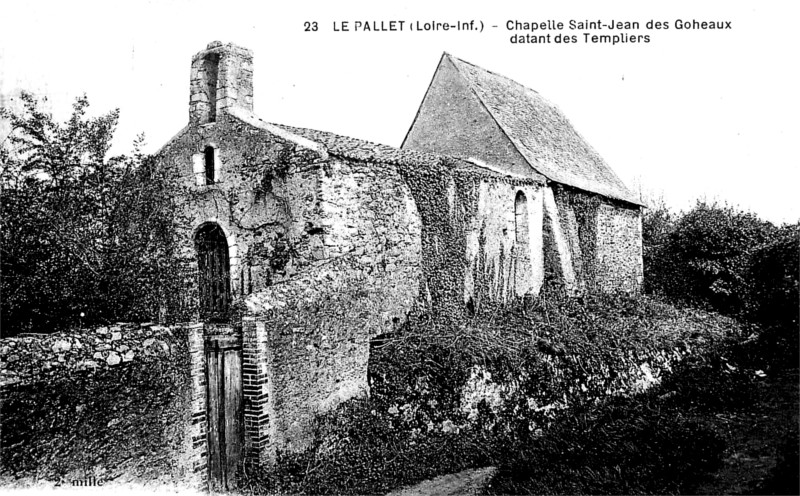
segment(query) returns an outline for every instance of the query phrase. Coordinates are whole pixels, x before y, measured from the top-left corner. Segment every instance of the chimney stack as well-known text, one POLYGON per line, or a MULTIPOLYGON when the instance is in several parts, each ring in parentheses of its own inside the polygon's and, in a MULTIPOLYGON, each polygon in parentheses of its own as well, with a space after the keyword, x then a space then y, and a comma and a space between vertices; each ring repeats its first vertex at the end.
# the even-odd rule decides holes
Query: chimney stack
POLYGON ((253 111, 252 60, 252 51, 233 44, 226 44, 216 41, 209 44, 205 50, 198 53, 192 58, 190 89, 190 122, 202 124, 215 122, 226 109, 233 107, 253 111))

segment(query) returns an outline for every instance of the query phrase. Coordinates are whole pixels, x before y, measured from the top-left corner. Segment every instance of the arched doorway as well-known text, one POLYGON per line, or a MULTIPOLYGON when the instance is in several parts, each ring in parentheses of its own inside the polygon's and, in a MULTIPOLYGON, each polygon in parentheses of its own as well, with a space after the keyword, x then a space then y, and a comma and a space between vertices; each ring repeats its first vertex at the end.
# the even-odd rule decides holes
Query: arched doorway
POLYGON ((200 318, 204 321, 223 321, 227 319, 231 297, 230 290, 230 265, 227 240, 225 234, 219 225, 215 223, 206 223, 199 228, 195 235, 195 243, 198 259, 200 307, 200 318))

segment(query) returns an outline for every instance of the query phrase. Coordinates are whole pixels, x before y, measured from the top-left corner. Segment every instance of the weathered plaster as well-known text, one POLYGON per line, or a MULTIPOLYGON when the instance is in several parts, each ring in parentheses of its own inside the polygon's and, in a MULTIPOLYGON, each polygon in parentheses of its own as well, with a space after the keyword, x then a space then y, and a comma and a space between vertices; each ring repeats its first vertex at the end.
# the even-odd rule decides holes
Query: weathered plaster
POLYGON ((576 284, 573 261, 572 251, 569 243, 562 228, 561 216, 556 204, 552 190, 549 186, 544 189, 544 202, 545 222, 548 222, 553 234, 555 246, 565 287, 568 292, 574 292, 576 288, 576 284))

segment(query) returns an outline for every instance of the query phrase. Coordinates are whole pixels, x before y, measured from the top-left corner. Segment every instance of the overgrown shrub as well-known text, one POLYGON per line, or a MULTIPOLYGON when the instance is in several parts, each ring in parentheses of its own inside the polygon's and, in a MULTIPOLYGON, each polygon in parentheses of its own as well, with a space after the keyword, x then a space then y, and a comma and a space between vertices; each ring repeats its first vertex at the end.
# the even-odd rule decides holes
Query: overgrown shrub
POLYGON ((384 402, 370 400, 355 400, 343 404, 334 411, 317 419, 316 432, 317 445, 301 454, 278 454, 276 466, 258 477, 251 477, 245 487, 245 493, 262 494, 383 494, 393 489, 442 474, 487 464, 487 443, 479 431, 444 432, 440 428, 430 431, 411 428, 402 420, 402 414, 393 413, 384 402))
MULTIPOLYGON (((563 491, 620 492, 659 488, 677 491, 673 478, 690 477, 717 464, 721 451, 719 438, 701 424, 675 413, 659 417, 657 410, 671 403, 654 397, 642 404, 628 397, 618 397, 605 407, 603 401, 638 372, 640 363, 663 356, 662 352, 715 350, 747 335, 751 330, 729 319, 693 310, 678 310, 650 298, 619 295, 593 295, 578 300, 551 296, 505 307, 482 305, 473 316, 443 322, 426 313, 412 315, 395 336, 383 336, 375 342, 370 357, 371 398, 348 402, 318 420, 317 444, 304 454, 280 456, 277 466, 259 482, 255 476, 246 492, 373 494, 472 467, 495 465, 517 478, 498 490, 553 490, 557 474, 563 491), (474 405, 464 406, 468 386, 485 376, 475 377, 476 367, 490 376, 489 383, 499 387, 500 403, 476 393, 474 405), (551 485, 529 486, 531 473, 551 485), (559 410, 567 396, 571 410, 559 410), (649 479, 655 481, 647 487, 636 481, 649 479), (574 476, 576 486, 565 482, 574 476), (652 456, 640 461, 638 455, 652 456)), ((717 370, 725 364, 707 357, 708 366, 717 370)))
POLYGON ((800 465, 800 450, 798 447, 798 442, 800 435, 796 421, 792 425, 784 440, 777 449, 777 462, 775 467, 771 471, 768 478, 761 483, 752 494, 772 494, 779 495, 800 494, 800 471, 797 470, 800 465))
POLYGON ((753 333, 754 329, 726 318, 691 310, 679 310, 646 297, 600 294, 578 298, 539 298, 505 308, 486 306, 456 326, 438 326, 435 319, 425 315, 414 317, 393 337, 371 351, 371 396, 403 410, 410 429, 449 421, 461 426, 470 422, 488 429, 516 429, 532 431, 546 427, 557 410, 566 406, 600 401, 608 396, 646 386, 646 380, 657 381, 661 369, 667 370, 686 356, 726 346, 753 333))
POLYGON ((643 215, 643 247, 645 292, 665 296, 673 302, 698 306, 739 317, 752 319, 766 325, 777 325, 796 330, 798 319, 800 256, 800 224, 788 225, 778 228, 750 213, 714 203, 699 202, 689 211, 675 216, 661 201, 657 203, 643 215))
MULTIPOLYGON (((750 297, 748 301, 748 309, 751 316, 766 325, 783 325, 794 329, 798 329, 798 313, 800 306, 798 299, 800 292, 800 224, 784 226, 773 234, 770 240, 751 251, 748 272, 748 278, 750 282, 750 297)), ((796 339, 798 333, 792 333, 796 339)))
POLYGON ((747 345, 737 341, 727 341, 683 360, 660 384, 639 395, 610 397, 597 404, 585 403, 576 405, 563 415, 558 416, 544 432, 523 430, 493 438, 497 445, 490 456, 500 469, 491 486, 494 494, 691 494, 709 480, 711 474, 721 466, 726 447, 725 434, 712 422, 716 413, 751 409, 759 396, 759 378, 735 357, 744 358, 746 354, 737 354, 736 349, 747 345))
POLYGON ((600 406, 585 405, 570 410, 569 414, 560 416, 544 434, 518 432, 507 438, 499 437, 494 461, 500 469, 492 484, 492 492, 498 494, 657 494, 686 492, 705 475, 720 465, 725 442, 712 428, 682 413, 680 409, 667 407, 654 393, 632 398, 617 397, 600 406))
POLYGON ((748 276, 749 257, 752 250, 769 240, 776 230, 770 223, 761 220, 753 214, 735 210, 731 207, 699 202, 693 209, 679 216, 670 224, 662 208, 646 215, 645 225, 661 225, 660 229, 644 229, 643 234, 653 236, 642 239, 645 246, 645 285, 651 292, 664 294, 672 299, 712 308, 723 313, 736 314, 746 306, 749 297, 748 276))

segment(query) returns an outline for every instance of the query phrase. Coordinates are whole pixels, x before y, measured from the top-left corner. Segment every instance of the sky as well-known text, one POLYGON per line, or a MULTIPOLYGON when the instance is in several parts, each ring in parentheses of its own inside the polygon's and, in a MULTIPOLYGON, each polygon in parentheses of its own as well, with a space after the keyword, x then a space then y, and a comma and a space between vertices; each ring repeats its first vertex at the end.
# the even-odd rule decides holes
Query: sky
POLYGON ((266 121, 322 130, 399 147, 417 111, 443 51, 529 86, 560 107, 576 129, 603 157, 625 183, 649 200, 661 198, 675 211, 688 209, 699 199, 727 203, 776 223, 800 221, 800 202, 797 198, 800 164, 794 149, 800 133, 800 87, 795 30, 800 4, 788 1, 599 1, 457 2, 413 1, 388 3, 347 1, 246 2, 168 1, 107 2, 81 0, 10 2, 3 6, 0 34, 0 93, 8 96, 23 88, 48 97, 47 105, 57 119, 66 120, 75 97, 86 93, 96 116, 119 107, 121 114, 112 153, 129 153, 136 134, 145 133, 148 152, 156 151, 188 122, 190 58, 212 41, 232 42, 254 51, 254 111, 266 121), (411 25, 461 21, 484 25, 482 31, 410 31, 411 25), (511 43, 512 34, 578 35, 578 43, 511 43), (649 36, 649 43, 586 43, 583 32, 593 35, 622 34, 649 36), (639 22, 639 29, 568 29, 569 21, 639 22), (565 23, 562 30, 508 31, 507 21, 565 23), (730 21, 730 30, 676 29, 675 21, 730 21), (403 31, 354 31, 356 22, 390 26, 389 21, 404 21, 403 31), (667 23, 667 30, 645 29, 650 20, 667 23), (316 31, 304 29, 316 21, 316 31), (341 31, 346 20, 351 31, 341 31))

